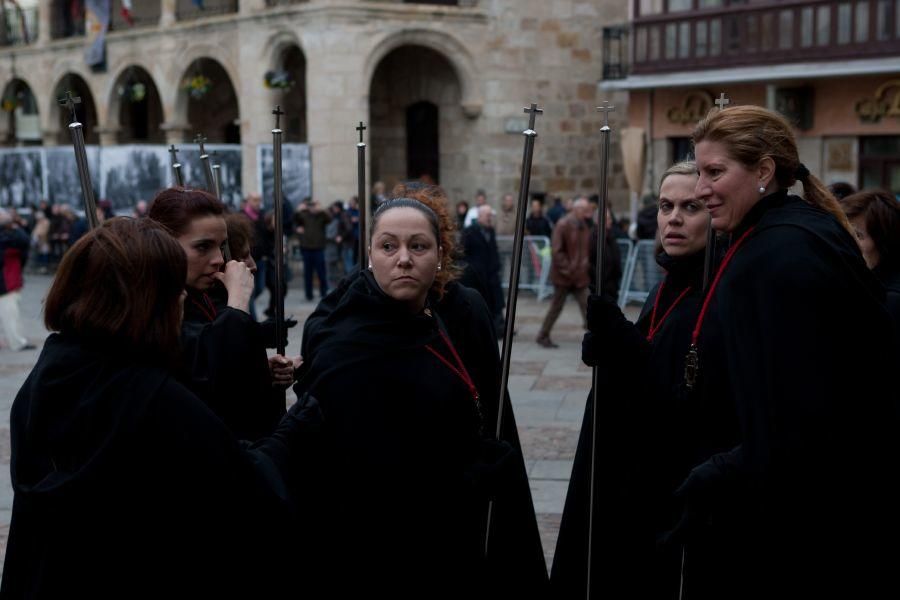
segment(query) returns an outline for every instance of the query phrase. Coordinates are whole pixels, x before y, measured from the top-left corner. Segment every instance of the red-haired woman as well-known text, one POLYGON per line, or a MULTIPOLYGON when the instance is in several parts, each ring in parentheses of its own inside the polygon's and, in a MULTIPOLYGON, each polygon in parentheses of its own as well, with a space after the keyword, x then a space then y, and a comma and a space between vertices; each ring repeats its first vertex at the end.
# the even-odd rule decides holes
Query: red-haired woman
POLYGON ((249 303, 253 288, 253 275, 247 263, 235 260, 225 264, 222 249, 228 238, 223 204, 205 191, 170 188, 159 193, 150 206, 148 217, 164 226, 181 245, 187 257, 185 317, 182 329, 183 369, 188 387, 205 401, 240 438, 253 440, 266 435, 284 414, 283 394, 273 392, 272 384, 290 385, 293 380, 293 364, 283 357, 266 358, 265 346, 266 336, 249 314, 249 303), (215 287, 223 286, 227 295, 224 303, 216 301, 215 287))

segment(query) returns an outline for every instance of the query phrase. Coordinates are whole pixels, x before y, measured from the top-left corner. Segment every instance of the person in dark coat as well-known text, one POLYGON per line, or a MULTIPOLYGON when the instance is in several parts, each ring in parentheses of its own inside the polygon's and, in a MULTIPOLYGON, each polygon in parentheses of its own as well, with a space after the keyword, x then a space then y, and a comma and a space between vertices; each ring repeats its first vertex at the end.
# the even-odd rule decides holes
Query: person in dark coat
POLYGON ((852 226, 865 262, 885 287, 886 295, 886 306, 893 319, 900 335, 900 203, 888 192, 883 190, 863 191, 847 196, 841 200, 841 205, 852 226))
POLYGON ((249 302, 254 282, 253 274, 246 263, 232 260, 226 266, 221 249, 227 240, 227 228, 224 217, 224 208, 218 200, 204 191, 170 188, 159 193, 151 205, 149 217, 164 226, 182 246, 188 258, 188 273, 186 284, 185 316, 182 326, 182 378, 187 387, 204 401, 239 438, 253 440, 268 434, 286 411, 283 396, 272 392, 272 384, 289 385, 293 382, 294 360, 277 355, 267 359, 265 332, 249 315, 249 302), (209 293, 221 285, 225 290, 225 307, 220 306, 209 293))
POLYGON ((695 326, 684 381, 712 407, 724 402, 737 412, 739 442, 694 467, 676 492, 685 504, 682 516, 665 541, 686 546, 684 596, 694 598, 747 598, 896 597, 900 591, 896 577, 898 520, 898 391, 892 376, 898 359, 893 343, 891 318, 885 309, 883 289, 862 258, 846 218, 836 200, 800 162, 792 128, 783 117, 760 107, 735 106, 710 114, 699 123, 693 133, 699 175, 696 196, 707 204, 715 230, 732 234, 733 242, 707 292, 708 304, 695 326), (796 182, 802 183, 804 198, 787 194, 796 182))
POLYGON ((533 236, 543 236, 551 238, 553 225, 547 217, 543 213, 543 205, 541 199, 532 199, 531 204, 531 211, 526 219, 525 226, 526 234, 533 236))
MULTIPOLYGON (((695 196, 696 164, 687 162, 671 166, 661 178, 657 219, 661 245, 657 260, 667 275, 651 292, 635 325, 626 320, 613 297, 591 295, 588 306, 588 331, 583 342, 583 362, 600 369, 601 429, 596 456, 600 495, 595 499, 594 562, 592 598, 615 597, 649 600, 677 598, 680 572, 680 549, 657 547, 657 537, 667 532, 681 505, 671 496, 689 469, 721 446, 710 446, 694 431, 710 429, 705 407, 693 404, 682 389, 685 356, 690 344, 690 335, 703 299, 702 281, 709 215, 695 196)), ((587 546, 593 393, 589 394, 553 562, 552 577, 553 598, 586 598, 587 546)), ((734 424, 733 414, 720 421, 734 424)), ((735 432, 726 425, 718 430, 735 432)))
POLYGON ((421 201, 405 198, 388 201, 379 209, 373 226, 372 269, 351 275, 317 307, 304 328, 302 376, 295 389, 300 393, 317 389, 322 396, 327 425, 323 490, 322 558, 339 557, 331 571, 323 567, 321 582, 333 597, 389 590, 392 597, 484 597, 509 591, 520 597, 544 597, 547 576, 511 408, 505 399, 504 442, 494 441, 492 432, 498 404, 499 363, 490 315, 478 294, 449 280, 443 265, 452 265, 443 243, 452 243, 452 228, 445 208, 441 219, 421 201), (496 501, 488 560, 484 560, 484 526, 489 497, 496 501), (351 403, 331 399, 346 398, 357 385, 364 390, 365 402, 351 403), (384 261, 392 253, 399 262, 384 261), (413 278, 407 285, 401 273, 413 278))
POLYGON ((289 473, 300 473, 307 442, 311 444, 319 418, 314 399, 304 396, 280 423, 274 433, 252 446, 238 441, 204 403, 172 377, 172 359, 177 353, 187 263, 181 246, 153 221, 113 218, 85 236, 65 255, 46 299, 44 316, 51 333, 35 366, 16 396, 11 412, 11 476, 15 495, 0 598, 161 598, 174 594, 196 597, 281 597, 285 591, 284 568, 299 569, 282 537, 293 521, 290 498, 285 494, 289 473))
POLYGON ((465 265, 462 283, 476 290, 481 294, 493 317, 496 330, 502 332, 504 324, 503 313, 504 302, 500 278, 501 263, 496 240, 496 234, 493 224, 493 209, 487 205, 479 207, 477 220, 463 231, 462 242, 465 265))

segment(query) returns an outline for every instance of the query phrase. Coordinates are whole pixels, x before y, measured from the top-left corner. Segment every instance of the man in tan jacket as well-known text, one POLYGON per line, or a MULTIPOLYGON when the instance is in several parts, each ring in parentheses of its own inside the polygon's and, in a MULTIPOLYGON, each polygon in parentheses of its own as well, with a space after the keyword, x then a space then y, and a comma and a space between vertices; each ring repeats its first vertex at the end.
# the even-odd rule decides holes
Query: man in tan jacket
POLYGON ((552 301, 536 341, 539 345, 549 348, 555 348, 559 346, 551 341, 549 334, 564 306, 567 297, 570 293, 576 298, 584 321, 586 314, 588 291, 590 280, 590 242, 593 223, 591 216, 591 207, 587 198, 582 197, 577 199, 571 212, 563 218, 559 220, 552 233, 552 259, 550 277, 555 289, 552 301))

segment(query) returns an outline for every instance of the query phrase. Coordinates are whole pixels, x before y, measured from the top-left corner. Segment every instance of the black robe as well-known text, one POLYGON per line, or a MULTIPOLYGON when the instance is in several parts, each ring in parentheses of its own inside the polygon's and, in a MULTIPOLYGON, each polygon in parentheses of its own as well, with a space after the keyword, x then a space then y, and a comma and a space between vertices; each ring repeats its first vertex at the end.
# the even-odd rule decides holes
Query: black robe
POLYGON ((763 199, 747 214, 732 239, 755 227, 723 273, 699 337, 700 380, 698 390, 710 403, 733 406, 739 421, 740 443, 696 468, 685 487, 687 514, 695 525, 687 530, 685 596, 692 598, 748 598, 897 597, 898 472, 898 391, 894 378, 897 359, 881 286, 865 265, 855 241, 832 216, 782 191, 763 199))
POLYGON ((434 318, 425 315, 411 316, 380 291, 368 270, 351 275, 319 305, 304 327, 302 376, 295 389, 321 396, 326 423, 319 499, 322 517, 318 520, 322 551, 318 561, 320 597, 350 597, 358 593, 387 593, 392 597, 501 597, 538 598, 546 595, 546 571, 523 460, 508 397, 505 402, 504 440, 512 446, 499 461, 494 444, 484 439, 492 435, 499 391, 497 348, 489 312, 476 292, 451 282, 443 299, 429 303, 434 318), (423 346, 428 344, 450 358, 437 332, 443 325, 480 393, 480 413, 465 384, 423 346), (483 532, 489 496, 496 499, 489 561, 483 561, 483 532))
POLYGON ((463 258, 465 266, 462 282, 468 287, 478 291, 484 300, 495 322, 499 325, 502 321, 502 311, 505 304, 500 279, 501 264, 494 228, 483 228, 478 222, 462 231, 463 258))
POLYGON ((879 264, 873 271, 884 286, 886 294, 885 307, 893 319, 895 331, 895 342, 898 348, 900 348, 900 268, 894 268, 879 264))
MULTIPOLYGON (((603 401, 597 472, 600 482, 596 501, 594 547, 596 568, 592 574, 592 598, 608 597, 644 599, 676 597, 680 574, 680 551, 657 546, 656 540, 670 528, 681 507, 672 494, 693 466, 711 454, 730 447, 736 440, 733 412, 723 414, 699 403, 697 397, 686 394, 683 388, 684 358, 690 345, 690 335, 701 306, 704 251, 678 260, 661 253, 656 260, 667 273, 657 308, 657 331, 651 342, 646 340, 660 283, 652 290, 637 322, 625 333, 635 343, 613 349, 620 355, 615 365, 600 363, 603 401), (710 430, 724 439, 714 440, 710 430)), ((563 514, 552 570, 553 598, 585 598, 591 440, 593 393, 588 398, 563 514)), ((613 343, 591 335, 591 344, 613 343)))
MULTIPOLYGON (((149 359, 127 352, 112 342, 84 341, 55 333, 48 338, 37 363, 18 394, 11 409, 11 473, 15 497, 0 598, 55 598, 282 597, 283 575, 290 554, 279 540, 291 523, 292 507, 282 473, 298 472, 315 407, 305 399, 284 418, 274 435, 253 445, 237 441, 205 404, 149 359)), ((300 583, 289 584, 298 593, 300 583)))
POLYGON ((190 289, 185 300, 181 342, 183 348, 182 367, 180 377, 187 387, 205 402, 240 439, 255 440, 270 434, 285 412, 285 400, 283 391, 272 387, 266 351, 266 332, 246 312, 226 306, 221 293, 208 294, 190 289))

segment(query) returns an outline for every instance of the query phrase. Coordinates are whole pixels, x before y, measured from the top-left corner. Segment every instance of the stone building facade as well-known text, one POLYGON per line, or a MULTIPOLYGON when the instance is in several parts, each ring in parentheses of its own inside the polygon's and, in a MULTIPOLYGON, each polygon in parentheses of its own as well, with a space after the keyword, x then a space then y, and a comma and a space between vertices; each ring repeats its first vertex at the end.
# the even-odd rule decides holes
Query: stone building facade
MULTIPOLYGON (((29 115, 40 125, 33 143, 66 144, 65 118, 55 100, 67 88, 84 98, 82 109, 88 143, 187 143, 200 130, 213 142, 239 142, 243 148, 243 184, 246 192, 257 191, 256 145, 271 143, 272 108, 279 103, 287 111, 286 141, 309 143, 312 155, 314 196, 324 202, 356 195, 356 124, 367 123, 369 180, 392 182, 428 174, 445 187, 453 200, 471 200, 477 189, 485 189, 493 203, 505 192, 517 192, 528 102, 541 106, 531 191, 565 197, 598 192, 600 116, 594 108, 605 98, 620 106, 610 121, 615 129, 625 119, 627 92, 614 92, 601 98, 603 27, 627 20, 627 4, 608 0, 434 0, 425 3, 378 0, 206 0, 203 12, 187 0, 144 0, 134 3, 134 26, 119 17, 120 0, 114 0, 112 30, 107 34, 106 71, 94 72, 85 65, 83 25, 73 21, 59 0, 39 0, 32 20, 36 36, 0 47, 0 85, 5 97, 16 91, 31 90, 35 105, 29 115), (286 74, 295 84, 288 89, 264 86, 265 73, 286 74), (201 76, 211 87, 198 101, 185 84, 201 76), (129 97, 137 82, 143 90, 139 108, 129 97)), ((616 207, 625 207, 627 192, 614 136, 609 194, 616 207)), ((29 143, 14 131, 14 119, 1 119, 0 138, 10 145, 29 143)))

